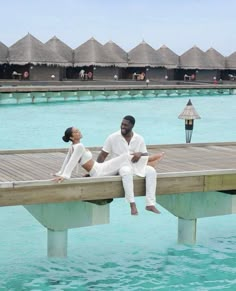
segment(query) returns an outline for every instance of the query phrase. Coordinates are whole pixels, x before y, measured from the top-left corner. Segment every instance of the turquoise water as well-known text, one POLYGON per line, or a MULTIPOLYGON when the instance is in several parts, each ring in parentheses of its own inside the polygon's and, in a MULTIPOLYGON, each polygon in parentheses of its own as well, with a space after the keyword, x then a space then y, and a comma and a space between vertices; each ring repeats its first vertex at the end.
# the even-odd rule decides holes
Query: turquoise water
MULTIPOLYGON (((184 120, 178 119, 178 115, 181 113, 188 101, 189 97, 173 97, 171 98, 147 98, 127 99, 122 101, 116 99, 108 101, 86 101, 48 104, 8 105, 0 106, 0 149, 42 148, 55 147, 63 147, 67 146, 61 139, 65 129, 70 126, 74 125, 80 128, 84 136, 83 143, 89 146, 101 146, 108 134, 119 129, 122 117, 128 114, 134 115, 136 118, 135 130, 144 136, 147 144, 184 143, 185 141, 184 120)), ((236 132, 234 129, 234 121, 236 109, 236 95, 220 96, 208 96, 191 97, 191 101, 201 118, 200 120, 195 120, 192 142, 231 141, 236 141, 236 132)))
MULTIPOLYGON (((110 224, 70 230, 68 238, 68 259, 46 259, 47 231, 22 207, 0 207, 0 290, 99 290, 236 290, 236 221, 234 215, 198 219, 197 234, 197 244, 193 247, 177 244, 177 218, 160 206, 161 215, 155 215, 144 210, 144 198, 137 198, 139 216, 135 217, 130 216, 128 204, 122 199, 117 199, 111 203, 111 211, 110 224)), ((188 101, 188 97, 173 98, 163 98, 81 102, 8 106, 0 106, 0 149, 46 148, 68 146, 60 140, 65 128, 72 125, 78 126, 82 130, 84 137, 83 142, 88 146, 101 145, 108 134, 118 129, 123 115, 133 114, 137 120, 135 130, 144 135, 147 144, 185 143, 184 121, 177 118, 188 101)), ((230 96, 191 97, 192 102, 202 119, 195 121, 192 142, 235 141, 236 107, 236 96, 230 96)))

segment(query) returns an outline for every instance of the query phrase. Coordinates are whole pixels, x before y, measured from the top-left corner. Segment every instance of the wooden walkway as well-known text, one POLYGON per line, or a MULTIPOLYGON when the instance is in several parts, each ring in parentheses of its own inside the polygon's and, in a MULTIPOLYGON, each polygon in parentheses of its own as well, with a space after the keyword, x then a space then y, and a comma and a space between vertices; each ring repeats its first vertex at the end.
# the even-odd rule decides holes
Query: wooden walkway
MULTIPOLYGON (((61 184, 57 184, 51 181, 51 174, 59 170, 64 159, 67 149, 48 149, 44 150, 0 151, 0 206, 19 205, 58 202, 77 200, 94 200, 123 197, 124 195, 120 176, 92 178, 84 178, 82 177, 85 172, 81 170, 78 174, 73 174, 72 179, 66 181, 61 184)), ((200 192, 220 190, 236 190, 236 142, 227 143, 187 144, 148 146, 149 153, 163 151, 166 153, 165 158, 157 166, 158 178, 157 195, 191 192, 200 192)), ((135 191, 137 196, 142 196, 144 193, 144 179, 135 177, 135 191)), ((101 148, 91 148, 95 159, 101 148)))

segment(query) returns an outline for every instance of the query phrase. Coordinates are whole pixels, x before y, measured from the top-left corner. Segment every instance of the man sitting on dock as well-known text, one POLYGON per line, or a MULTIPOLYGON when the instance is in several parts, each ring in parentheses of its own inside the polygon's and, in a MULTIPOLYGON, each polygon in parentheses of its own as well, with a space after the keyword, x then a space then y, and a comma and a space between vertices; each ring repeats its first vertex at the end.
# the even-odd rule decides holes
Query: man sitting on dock
MULTIPOLYGON (((112 134, 107 138, 103 147, 97 159, 97 162, 102 163, 110 153, 114 157, 116 157, 126 153, 133 155, 132 162, 137 163, 142 156, 146 156, 148 155, 146 146, 143 137, 137 134, 132 130, 134 126, 135 122, 135 117, 128 115, 123 118, 121 125, 121 130, 118 131, 112 134)), ((155 206, 156 200, 156 170, 152 167, 147 165, 145 169, 144 175, 146 179, 146 210, 151 211, 158 214, 160 213, 155 206)), ((134 197, 133 172, 132 167, 125 166, 120 168, 119 173, 116 173, 121 175, 125 194, 125 197, 130 204, 131 211, 131 215, 137 215, 138 213, 134 197)), ((163 153, 160 154, 160 160, 164 154, 163 153)))

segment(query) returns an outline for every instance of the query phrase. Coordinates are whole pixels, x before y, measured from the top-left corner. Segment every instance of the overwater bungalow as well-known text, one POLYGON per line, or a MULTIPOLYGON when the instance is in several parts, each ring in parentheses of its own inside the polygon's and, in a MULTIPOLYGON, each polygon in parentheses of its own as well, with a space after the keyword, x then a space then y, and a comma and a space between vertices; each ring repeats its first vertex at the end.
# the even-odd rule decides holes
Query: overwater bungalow
POLYGON ((8 62, 10 67, 9 69, 11 72, 12 78, 15 78, 23 80, 62 80, 62 68, 71 65, 68 61, 58 54, 47 47, 40 41, 30 34, 28 34, 11 46, 9 48, 8 62))
POLYGON ((180 70, 179 68, 177 79, 187 81, 195 81, 212 82, 215 80, 216 76, 216 71, 213 64, 211 60, 206 53, 196 46, 193 46, 192 48, 188 50, 180 56, 179 61, 180 59, 180 70))
POLYGON ((104 45, 104 49, 106 52, 110 60, 113 62, 112 69, 113 70, 109 71, 109 77, 113 77, 117 76, 117 79, 125 79, 126 77, 126 69, 128 66, 128 54, 122 48, 112 41, 110 41, 105 44, 104 45))
POLYGON ((87 41, 81 45, 77 47, 74 51, 74 78, 89 79, 113 79, 114 73, 115 73, 112 67, 114 67, 114 61, 107 53, 102 44, 98 42, 95 38, 92 38, 87 41))
POLYGON ((128 52, 124 50, 111 40, 103 45, 92 37, 74 50, 55 36, 43 43, 29 33, 27 35, 9 47, 0 42, 0 79, 40 81, 79 80, 121 80, 119 79, 128 80, 142 81, 150 80, 164 82, 169 80, 184 81, 193 81, 213 83, 223 80, 228 80, 232 81, 236 80, 236 51, 226 58, 212 47, 205 52, 196 46, 194 46, 179 56, 165 45, 156 50, 147 43, 143 41, 128 52))
POLYGON ((167 46, 163 45, 156 51, 158 66, 157 70, 156 68, 155 71, 155 75, 156 75, 158 79, 165 80, 173 80, 177 77, 175 77, 176 73, 176 70, 179 66, 179 56, 170 49, 167 46))
POLYGON ((227 57, 226 58, 226 67, 225 76, 226 74, 225 78, 230 80, 232 81, 236 81, 236 52, 233 53, 227 57))
POLYGON ((8 47, 4 44, 1 42, 0 43, 0 79, 4 79, 8 77, 7 67, 8 57, 8 47))
POLYGON ((212 74, 211 76, 213 79, 216 78, 216 80, 220 80, 224 78, 224 73, 223 73, 225 69, 226 64, 224 63, 226 62, 225 57, 216 50, 213 48, 211 48, 206 51, 206 54, 211 63, 212 69, 212 74))
POLYGON ((144 41, 141 42, 141 43, 128 52, 128 63, 127 74, 127 78, 132 79, 139 80, 143 80, 151 78, 153 79, 157 79, 157 78, 153 72, 153 68, 154 68, 158 66, 156 50, 144 41))
POLYGON ((62 73, 61 76, 63 79, 69 79, 73 77, 73 73, 74 53, 73 49, 59 39, 55 36, 53 37, 45 43, 45 47, 46 47, 60 56, 69 63, 67 65, 66 67, 62 67, 61 72, 62 73))

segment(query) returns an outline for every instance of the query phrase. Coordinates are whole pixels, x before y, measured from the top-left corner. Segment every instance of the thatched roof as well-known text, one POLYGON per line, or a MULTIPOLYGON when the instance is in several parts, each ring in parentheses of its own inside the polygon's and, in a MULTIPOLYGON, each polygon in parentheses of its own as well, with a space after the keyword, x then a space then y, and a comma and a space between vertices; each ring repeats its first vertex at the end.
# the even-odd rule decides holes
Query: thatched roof
POLYGON ((157 55, 155 49, 153 48, 148 44, 144 41, 130 51, 128 53, 128 59, 129 67, 149 67, 147 66, 153 67, 157 67, 158 65, 157 55))
POLYGON ((2 64, 7 63, 8 53, 8 47, 1 42, 0 43, 0 64, 2 64))
POLYGON ((18 41, 9 48, 9 63, 11 64, 24 65, 30 63, 36 65, 53 65, 66 66, 70 66, 70 63, 66 60, 52 51, 48 48, 40 41, 30 34, 28 34, 18 41))
POLYGON ((70 47, 55 36, 53 37, 45 43, 45 46, 51 50, 52 51, 63 57, 66 60, 71 63, 72 66, 73 60, 73 49, 71 48, 70 47))
POLYGON ((180 67, 184 69, 210 69, 212 68, 211 63, 206 54, 200 49, 196 46, 193 47, 180 56, 180 67))
POLYGON ((211 48, 206 51, 206 54, 210 61, 211 61, 212 69, 225 69, 225 57, 216 50, 213 48, 211 48))
POLYGON ((234 69, 235 71, 236 67, 236 52, 233 53, 227 57, 226 58, 226 68, 230 69, 234 69))
POLYGON ((102 66, 109 66, 114 65, 114 64, 113 60, 109 58, 109 57, 105 51, 104 46, 95 39, 93 37, 78 47, 74 50, 74 66, 89 66, 93 65, 102 66))
POLYGON ((113 60, 115 66, 120 67, 127 67, 128 65, 128 55, 122 48, 112 41, 108 41, 104 46, 104 48, 107 53, 109 57, 109 58, 113 60))
POLYGON ((157 56, 157 60, 160 67, 170 68, 177 68, 179 64, 179 56, 167 47, 168 46, 162 45, 156 52, 157 56))

